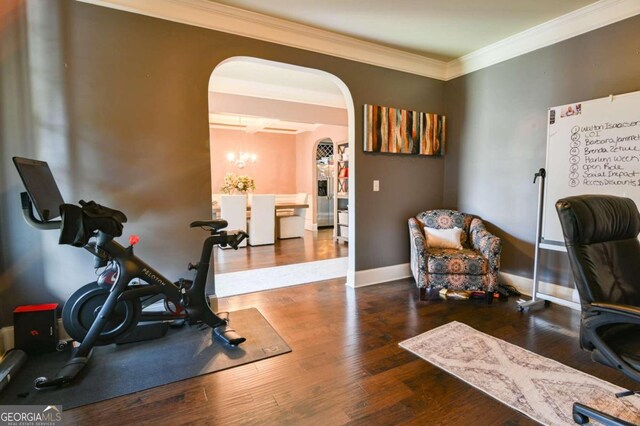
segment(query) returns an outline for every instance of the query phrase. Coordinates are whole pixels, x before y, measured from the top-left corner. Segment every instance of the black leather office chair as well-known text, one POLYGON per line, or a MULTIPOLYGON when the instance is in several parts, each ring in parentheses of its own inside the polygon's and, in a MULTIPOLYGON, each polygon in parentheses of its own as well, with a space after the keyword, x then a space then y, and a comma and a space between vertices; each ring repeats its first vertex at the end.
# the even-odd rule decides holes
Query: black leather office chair
MULTIPOLYGON (((580 342, 582 348, 591 352, 593 360, 616 369, 640 383, 640 243, 637 237, 640 231, 640 214, 634 202, 627 198, 597 195, 583 195, 558 200, 556 207, 562 227, 571 267, 581 302, 582 310, 580 342)), ((573 416, 576 423, 585 424, 590 418, 606 424, 627 425, 631 424, 576 402, 573 408, 573 416)), ((624 392, 616 396, 630 395, 634 392, 624 392)))

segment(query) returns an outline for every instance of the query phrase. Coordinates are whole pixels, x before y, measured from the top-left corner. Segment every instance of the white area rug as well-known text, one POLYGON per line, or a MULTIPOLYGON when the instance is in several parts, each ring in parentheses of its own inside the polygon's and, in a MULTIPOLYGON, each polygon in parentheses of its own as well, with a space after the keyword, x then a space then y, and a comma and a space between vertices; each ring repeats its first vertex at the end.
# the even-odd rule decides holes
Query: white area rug
POLYGON ((347 273, 348 257, 341 257, 332 259, 274 267, 249 270, 216 275, 216 293, 218 297, 222 297, 272 289, 331 279, 345 277, 347 273))
POLYGON ((619 387, 476 330, 460 322, 451 322, 400 343, 400 346, 533 419, 545 425, 575 425, 572 416, 572 404, 577 401, 633 423, 640 423, 640 396, 633 396, 617 399, 614 394, 623 390, 619 387))

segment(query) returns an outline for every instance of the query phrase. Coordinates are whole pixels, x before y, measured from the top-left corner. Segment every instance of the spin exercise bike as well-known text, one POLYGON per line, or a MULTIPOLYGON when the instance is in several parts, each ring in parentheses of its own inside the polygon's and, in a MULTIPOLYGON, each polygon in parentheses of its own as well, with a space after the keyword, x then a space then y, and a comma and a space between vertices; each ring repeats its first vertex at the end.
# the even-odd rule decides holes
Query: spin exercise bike
MULTIPOLYGON (((134 254, 135 237, 130 238, 130 245, 125 247, 113 239, 122 235, 123 224, 128 218, 121 212, 90 202, 79 201, 81 206, 65 204, 47 162, 15 157, 13 159, 27 191, 21 194, 22 210, 27 223, 36 229, 61 229, 60 243, 82 247, 93 255, 95 269, 103 268, 96 281, 85 285, 72 294, 63 306, 62 317, 65 330, 73 340, 80 342, 71 357, 54 378, 39 377, 34 382, 35 389, 55 388, 70 384, 87 364, 95 346, 126 343, 161 337, 166 333, 171 323, 203 324, 212 328, 214 337, 233 348, 247 340, 229 326, 228 316, 215 314, 204 291, 214 245, 236 248, 248 235, 242 231, 224 231, 228 224, 224 219, 191 222, 190 226, 202 228, 211 234, 204 241, 199 263, 187 265, 189 270, 196 269, 195 280, 180 279, 175 284, 134 254), (158 313, 144 310, 164 302, 164 310, 158 313), (40 218, 34 216, 34 205, 40 218)), ((212 302, 217 311, 217 300, 214 287, 212 302)))

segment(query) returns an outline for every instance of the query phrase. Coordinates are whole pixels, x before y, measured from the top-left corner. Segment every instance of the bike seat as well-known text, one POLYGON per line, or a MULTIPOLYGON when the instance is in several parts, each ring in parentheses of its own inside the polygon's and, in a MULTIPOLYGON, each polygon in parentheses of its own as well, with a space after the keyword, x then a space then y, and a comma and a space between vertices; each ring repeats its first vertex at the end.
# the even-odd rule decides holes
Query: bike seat
POLYGON ((229 223, 223 219, 212 219, 214 220, 199 221, 195 221, 190 224, 190 228, 198 227, 205 228, 209 228, 211 231, 216 232, 227 227, 229 223))

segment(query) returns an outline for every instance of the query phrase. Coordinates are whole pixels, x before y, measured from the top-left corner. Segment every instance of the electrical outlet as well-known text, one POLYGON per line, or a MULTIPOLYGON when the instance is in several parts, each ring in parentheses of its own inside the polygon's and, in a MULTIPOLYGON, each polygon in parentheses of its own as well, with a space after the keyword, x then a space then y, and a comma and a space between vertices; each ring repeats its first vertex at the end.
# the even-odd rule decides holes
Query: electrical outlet
POLYGON ((380 189, 379 180, 373 180, 373 190, 374 192, 378 192, 380 189))

